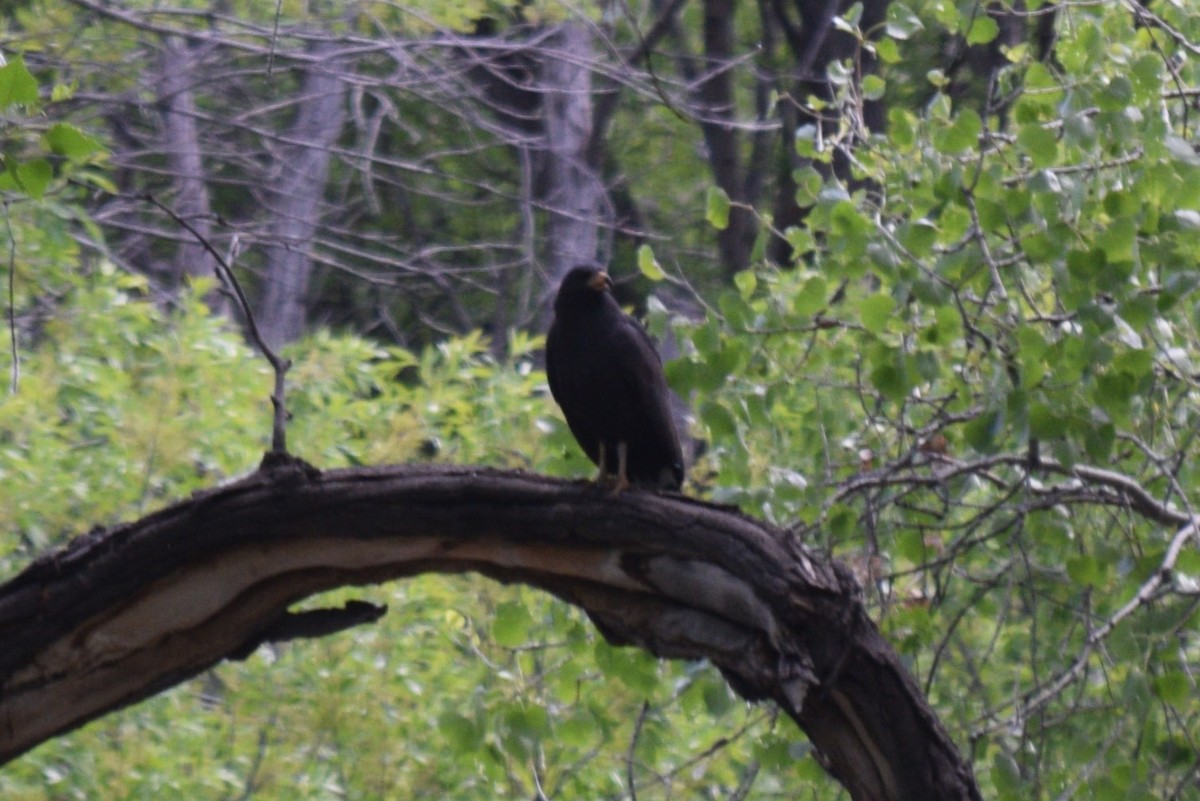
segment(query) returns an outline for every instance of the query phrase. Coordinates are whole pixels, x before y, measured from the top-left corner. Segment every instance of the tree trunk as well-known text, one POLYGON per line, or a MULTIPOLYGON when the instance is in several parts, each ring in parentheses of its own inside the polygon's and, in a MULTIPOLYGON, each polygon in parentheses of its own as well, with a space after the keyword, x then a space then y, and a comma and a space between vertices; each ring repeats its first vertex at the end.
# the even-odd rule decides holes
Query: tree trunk
POLYGON ((383 610, 357 601, 337 610, 289 614, 289 604, 337 586, 371 584, 426 572, 473 572, 542 588, 585 610, 610 642, 640 646, 663 658, 709 658, 745 699, 772 699, 806 731, 828 771, 859 801, 980 799, 972 774, 904 667, 865 613, 858 585, 845 568, 808 550, 791 535, 733 510, 684 497, 629 490, 616 498, 588 483, 455 466, 360 469, 321 473, 301 463, 290 462, 202 494, 133 523, 87 535, 34 563, 0 590, 0 764, 45 740, 181 682, 226 658, 243 658, 264 642, 325 634, 375 619, 383 610))
MULTIPOLYGON (((173 211, 191 225, 199 235, 211 241, 212 213, 202 157, 195 102, 191 82, 196 72, 196 57, 190 45, 181 39, 166 38, 159 60, 159 107, 162 119, 161 137, 174 187, 173 211)), ((200 242, 189 241, 178 245, 172 265, 175 282, 180 285, 186 278, 205 277, 216 279, 216 262, 200 242)), ((209 306, 215 313, 224 313, 226 308, 223 296, 214 288, 205 298, 209 306)))
POLYGON ((706 0, 704 4, 704 57, 703 78, 697 90, 697 99, 700 107, 701 125, 715 182, 736 204, 730 209, 727 226, 716 234, 723 269, 728 277, 748 267, 756 233, 756 223, 746 205, 754 200, 747 195, 739 151, 740 139, 734 125, 736 110, 731 65, 734 57, 733 0, 706 0))
MULTIPOLYGON (((259 314, 259 324, 266 343, 274 349, 298 337, 304 332, 308 288, 313 268, 311 250, 329 169, 330 149, 342 130, 346 115, 346 86, 331 59, 315 64, 305 71, 296 116, 286 135, 287 144, 278 151, 279 182, 267 193, 271 244, 266 250, 265 291, 259 314)), ((336 49, 335 43, 323 42, 312 47, 316 56, 328 56, 336 49)))
POLYGON ((592 81, 593 44, 590 28, 580 24, 564 24, 546 41, 539 82, 543 93, 544 137, 544 202, 548 215, 546 230, 548 270, 555 286, 573 266, 597 261, 599 246, 598 229, 606 208, 604 184, 596 168, 587 161, 593 122, 592 81))

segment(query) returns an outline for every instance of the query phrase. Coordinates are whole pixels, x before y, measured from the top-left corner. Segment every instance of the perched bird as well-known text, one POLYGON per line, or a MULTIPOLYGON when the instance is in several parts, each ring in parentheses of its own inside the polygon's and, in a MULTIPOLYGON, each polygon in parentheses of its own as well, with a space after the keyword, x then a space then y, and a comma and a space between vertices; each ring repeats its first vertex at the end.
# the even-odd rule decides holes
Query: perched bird
POLYGON ((670 396, 660 359, 650 339, 639 323, 622 311, 612 294, 612 282, 606 272, 592 266, 574 267, 563 280, 555 300, 555 317, 546 339, 546 369, 552 394, 562 410, 573 435, 592 462, 599 466, 598 482, 604 483, 613 475, 617 492, 631 485, 653 489, 680 489, 684 475, 683 455, 670 408, 670 396))

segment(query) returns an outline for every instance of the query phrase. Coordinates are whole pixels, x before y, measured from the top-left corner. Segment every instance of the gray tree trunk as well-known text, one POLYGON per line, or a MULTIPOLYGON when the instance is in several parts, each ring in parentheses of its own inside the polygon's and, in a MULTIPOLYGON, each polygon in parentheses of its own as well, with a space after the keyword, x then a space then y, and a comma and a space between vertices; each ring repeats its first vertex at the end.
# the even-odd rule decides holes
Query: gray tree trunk
MULTIPOLYGON (((277 151, 278 183, 267 193, 271 245, 266 249, 265 290, 259 313, 259 323, 265 342, 273 349, 302 335, 306 321, 306 301, 313 267, 311 250, 329 170, 330 148, 342 130, 346 118, 347 87, 332 61, 319 61, 306 70, 299 96, 297 114, 285 137, 287 143, 277 151)), ((313 53, 319 56, 332 54, 335 44, 323 43, 314 46, 313 53)))
MULTIPOLYGON (((167 38, 164 43, 159 62, 159 106, 162 122, 161 135, 163 148, 174 185, 173 210, 192 226, 199 235, 211 241, 212 215, 201 151, 194 96, 191 82, 197 71, 195 53, 187 43, 178 38, 167 38)), ((216 264, 207 250, 198 241, 187 241, 177 248, 171 267, 175 281, 180 284, 188 277, 216 277, 216 264)), ((215 289, 206 296, 206 301, 216 313, 226 312, 223 296, 215 289)))
POLYGON ((546 230, 547 264, 552 282, 555 286, 573 266, 594 261, 598 258, 599 226, 606 209, 604 184, 598 172, 587 160, 593 123, 592 82, 591 63, 594 57, 592 32, 583 25, 565 24, 548 40, 540 75, 543 103, 545 145, 544 156, 545 191, 543 196, 548 215, 546 230))

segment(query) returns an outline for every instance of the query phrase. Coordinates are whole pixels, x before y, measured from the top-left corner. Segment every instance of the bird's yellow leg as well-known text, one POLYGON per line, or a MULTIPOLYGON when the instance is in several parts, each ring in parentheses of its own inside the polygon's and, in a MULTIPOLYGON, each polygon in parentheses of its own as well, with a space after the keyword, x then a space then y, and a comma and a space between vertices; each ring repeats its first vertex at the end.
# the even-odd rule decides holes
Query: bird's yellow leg
POLYGON ((627 442, 621 441, 617 445, 618 455, 618 473, 613 494, 616 495, 630 486, 627 476, 627 442))
POLYGON ((606 450, 603 440, 599 444, 599 456, 598 460, 599 466, 599 470, 595 481, 598 485, 602 485, 606 483, 608 479, 607 465, 606 460, 606 450))

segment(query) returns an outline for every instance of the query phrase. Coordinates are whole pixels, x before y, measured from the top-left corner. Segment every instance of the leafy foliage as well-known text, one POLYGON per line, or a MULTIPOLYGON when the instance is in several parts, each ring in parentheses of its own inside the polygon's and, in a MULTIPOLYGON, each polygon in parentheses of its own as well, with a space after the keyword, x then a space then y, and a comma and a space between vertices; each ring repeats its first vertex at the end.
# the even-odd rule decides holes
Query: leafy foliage
MULTIPOLYGON (((861 30, 861 4, 835 21, 880 67, 864 77, 850 59, 831 70, 834 101, 797 100, 843 113, 836 132, 805 125, 789 133, 801 164, 791 176, 805 221, 782 230, 796 262, 741 272, 722 290, 694 298, 702 317, 676 320, 652 302, 651 329, 680 343, 684 355, 666 366, 673 387, 690 401, 705 448, 694 489, 777 521, 856 568, 886 633, 907 658, 980 777, 985 798, 1198 798, 1197 542, 1179 540, 1178 520, 1195 512, 1200 235, 1200 161, 1195 150, 1198 16, 1184 4, 1063 6, 1053 58, 1041 59, 972 3, 891 3, 881 30, 861 30), (995 46, 1005 60, 983 87, 964 83, 932 59, 945 48, 995 46), (886 132, 855 128, 866 102, 887 102, 886 132)), ((628 797, 631 774, 640 798, 729 797, 752 782, 757 796, 838 795, 792 727, 735 701, 714 671, 605 646, 577 614, 543 597, 466 578, 425 577, 379 591, 393 611, 374 628, 261 653, 41 748, 0 773, 4 798, 215 796, 492 797, 628 797)), ((86 526, 128 518, 254 466, 266 442, 269 376, 243 343, 198 300, 206 286, 166 304, 153 302, 148 284, 80 251, 75 233, 103 239, 77 206, 72 181, 104 182, 103 152, 83 128, 42 115, 70 83, 43 99, 20 58, 0 69, 6 204, 21 368, 17 390, 0 403, 0 507, 11 511, 0 549, 0 576, 86 526)), ((591 470, 550 403, 537 362, 538 336, 508 332, 502 349, 477 332, 412 351, 324 330, 293 346, 290 438, 299 454, 322 467, 433 459, 583 476, 591 470)), ((651 217, 674 220, 679 249, 706 247, 700 224, 724 230, 741 205, 703 176, 695 126, 656 106, 614 118, 610 139, 651 217)), ((437 120, 438 192, 474 197, 476 212, 450 214, 430 198, 390 194, 381 225, 499 237, 520 214, 479 199, 452 115, 421 97, 404 97, 401 116, 437 120)), ((616 252, 659 290, 682 292, 677 259, 618 242, 616 252)), ((96 63, 120 65, 123 43, 91 23, 62 48, 96 63)), ((62 4, 22 10, 25 31, 63 23, 62 4)), ((438 23, 467 28, 466 11, 430 5, 438 23)), ((1030 2, 1030 26, 1050 7, 1030 2)))
MULTIPOLYGON (((715 494, 781 521, 811 522, 799 531, 852 563, 874 593, 882 625, 922 675, 932 699, 976 756, 986 797, 1041 798, 1076 792, 1102 798, 1195 798, 1197 704, 1191 680, 1198 658, 1194 541, 1167 586, 1138 602, 1164 563, 1176 528, 1160 510, 1191 511, 1199 475, 1195 467, 1197 315, 1200 162, 1189 142, 1189 112, 1162 99, 1176 81, 1195 82, 1163 67, 1175 44, 1162 30, 1115 28, 1110 14, 1072 11, 1073 37, 1058 71, 1017 52, 1001 80, 1024 89, 1009 110, 1015 135, 1000 133, 998 111, 957 107, 939 92, 921 113, 893 106, 888 137, 875 136, 855 152, 857 192, 813 171, 796 177, 814 203, 805 228, 787 232, 802 259, 795 270, 761 270, 722 293, 704 322, 679 324, 676 336, 694 347, 669 369, 673 386, 697 397, 699 422, 714 443, 709 455, 715 494), (1115 474, 1162 500, 1157 510, 1142 508, 1109 479, 1115 474)), ((1195 18, 1172 21, 1195 32, 1195 18)), ((833 156, 810 148, 816 161, 833 156)))
MULTIPOLYGON (((323 641, 268 650, 45 746, 0 773, 0 790, 11 799, 55 795, 146 797, 173 794, 225 795, 247 787, 270 797, 342 795, 377 797, 416 793, 469 798, 531 793, 535 782, 568 796, 621 792, 626 744, 636 738, 638 782, 706 795, 736 786, 761 748, 784 749, 797 736, 789 723, 777 735, 766 711, 739 705, 713 670, 695 664, 660 664, 644 654, 598 643, 589 624, 572 610, 528 590, 510 590, 472 578, 424 577, 381 591, 392 611, 379 625, 323 641), (753 725, 765 739, 724 742, 729 726, 753 725)), ((267 441, 270 377, 263 364, 201 302, 202 286, 168 313, 146 299, 128 279, 104 269, 72 294, 23 367, 22 389, 0 406, 0 435, 6 444, 2 504, 15 511, 1 563, 9 574, 45 548, 70 536, 81 520, 103 524, 146 512, 165 501, 253 467, 267 441)), ((431 459, 525 467, 544 472, 590 473, 549 402, 543 373, 530 360, 542 339, 513 333, 508 363, 494 363, 486 340, 475 334, 415 354, 352 337, 318 334, 294 347, 291 436, 302 456, 325 466, 431 459)), ((313 600, 315 604, 340 603, 348 591, 313 600)))

